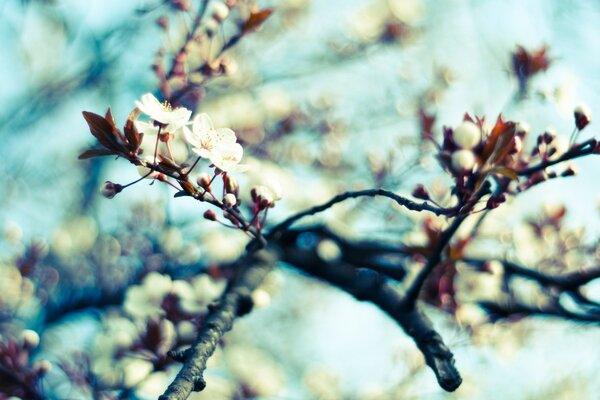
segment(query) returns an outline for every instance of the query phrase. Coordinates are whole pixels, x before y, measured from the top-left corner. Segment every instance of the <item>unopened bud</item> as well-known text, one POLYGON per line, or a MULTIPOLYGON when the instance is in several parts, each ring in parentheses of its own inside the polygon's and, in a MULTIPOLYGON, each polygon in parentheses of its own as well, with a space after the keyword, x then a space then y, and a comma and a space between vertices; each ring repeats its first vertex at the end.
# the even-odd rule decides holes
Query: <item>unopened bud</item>
POLYGON ((123 190, 123 186, 109 181, 106 181, 101 188, 101 192, 103 196, 109 199, 115 198, 116 194, 117 194, 123 190))
POLYGON ((229 8, 224 2, 220 1, 215 1, 212 5, 212 16, 216 21, 221 22, 229 15, 229 8))
POLYGON ((466 172, 472 170, 475 164, 476 160, 474 155, 472 151, 468 150, 458 150, 452 154, 451 162, 454 170, 458 172, 466 172))
POLYGON ((541 142, 548 144, 552 143, 555 139, 557 135, 555 131, 553 129, 549 128, 541 135, 541 142))
POLYGON ((21 338, 23 343, 24 348, 33 349, 37 347, 40 343, 40 339, 39 334, 35 331, 29 329, 25 329, 21 334, 21 338))
POLYGON ((267 194, 268 195, 262 196, 261 195, 260 203, 260 207, 261 209, 265 209, 269 207, 274 204, 272 196, 267 194))
POLYGON ((37 374, 41 376, 46 375, 52 368, 52 364, 47 360, 39 360, 34 363, 33 367, 37 374))
POLYGON ((211 210, 208 210, 204 212, 203 217, 208 220, 215 221, 217 220, 217 217, 215 213, 211 210))
POLYGON ((165 16, 160 16, 156 21, 157 25, 164 30, 167 30, 169 26, 169 21, 167 17, 165 16))
POLYGON ((468 121, 464 121, 454 130, 453 135, 453 140, 456 145, 462 148, 467 149, 471 149, 479 143, 481 138, 481 134, 480 130, 478 126, 472 122, 468 121))
POLYGON ((237 205, 237 199, 235 195, 231 193, 227 193, 224 197, 223 200, 223 204, 227 207, 233 207, 237 205))
POLYGON ((422 184, 418 184, 415 188, 412 193, 413 196, 419 199, 425 200, 429 200, 430 196, 427 190, 422 184))
POLYGON ((584 129, 591 121, 591 112, 589 108, 584 104, 580 104, 575 108, 574 113, 576 127, 580 130, 584 129))
POLYGON ((201 173, 197 179, 197 185, 208 191, 210 191, 210 184, 212 179, 208 173, 201 173))
POLYGON ((525 122, 518 122, 515 127, 516 133, 519 137, 523 138, 524 137, 528 134, 530 130, 530 125, 525 122))
POLYGON ((512 140, 510 154, 515 154, 521 152, 523 145, 522 139, 518 136, 514 136, 512 140))
POLYGON ((226 193, 230 193, 235 195, 236 196, 238 195, 239 191, 239 185, 236 179, 232 176, 228 174, 224 174, 223 177, 224 185, 226 193))
POLYGON ((186 0, 170 0, 171 6, 176 9, 182 11, 186 11, 190 9, 191 8, 191 4, 186 0))
POLYGON ((492 195, 488 200, 486 206, 486 208, 490 209, 494 209, 498 207, 498 206, 506 201, 506 197, 505 194, 501 193, 502 194, 492 195))
POLYGON ((211 38, 218 32, 220 25, 220 24, 214 17, 209 19, 205 22, 204 29, 208 37, 211 38))

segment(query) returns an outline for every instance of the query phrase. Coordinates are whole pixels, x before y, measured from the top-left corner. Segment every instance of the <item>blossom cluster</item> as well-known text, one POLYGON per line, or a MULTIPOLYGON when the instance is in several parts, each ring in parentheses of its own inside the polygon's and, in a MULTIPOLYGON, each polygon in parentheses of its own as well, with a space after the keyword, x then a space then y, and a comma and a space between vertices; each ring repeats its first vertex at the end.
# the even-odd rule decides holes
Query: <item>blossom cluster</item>
MULTIPOLYGON (((248 165, 241 164, 243 149, 232 128, 216 128, 207 113, 201 113, 192 117, 192 111, 184 107, 173 107, 167 102, 161 102, 149 92, 143 96, 129 116, 122 133, 117 127, 109 110, 105 117, 88 112, 83 113, 92 134, 96 137, 103 148, 89 149, 80 155, 81 159, 99 156, 114 155, 125 158, 137 166, 141 178, 128 184, 123 185, 107 181, 100 190, 106 198, 112 198, 126 188, 146 178, 163 182, 179 190, 176 196, 190 196, 198 200, 207 202, 223 210, 225 218, 236 227, 247 231, 252 228, 259 232, 265 221, 267 210, 273 207, 282 196, 280 184, 273 182, 266 182, 251 189, 251 204, 248 208, 253 214, 248 223, 240 211, 239 188, 238 181, 230 174, 247 171, 248 165), (190 178, 195 168, 201 160, 207 160, 212 171, 199 173, 194 183, 190 178), (218 196, 213 189, 214 183, 219 176, 222 182, 222 195, 218 196), (186 163, 191 154, 196 156, 194 162, 186 163), (146 118, 140 119, 143 114, 146 118), (263 216, 259 218, 261 211, 263 216)), ((205 217, 210 220, 219 220, 213 210, 207 210, 205 217)))
POLYGON ((159 135, 161 140, 167 142, 175 135, 182 135, 188 144, 192 147, 192 151, 204 159, 209 159, 214 166, 225 172, 241 171, 244 167, 238 165, 242 159, 243 151, 242 147, 237 141, 235 133, 229 128, 216 129, 208 115, 203 113, 198 115, 190 122, 192 112, 184 107, 173 108, 167 103, 162 103, 149 92, 142 97, 141 102, 136 100, 136 105, 140 111, 147 115, 154 123, 139 121, 135 122, 138 132, 149 135, 159 135))
MULTIPOLYGON (((522 122, 506 121, 500 116, 492 127, 483 118, 472 117, 467 114, 459 125, 453 128, 444 127, 442 143, 437 143, 431 134, 427 136, 439 149, 438 158, 442 166, 454 179, 456 185, 453 191, 458 199, 457 210, 461 212, 473 212, 475 205, 487 196, 485 207, 481 209, 492 209, 497 207, 507 199, 507 195, 515 194, 549 179, 572 176, 577 172, 570 164, 558 171, 550 169, 557 163, 572 159, 582 152, 600 153, 600 146, 595 138, 576 144, 577 135, 592 121, 591 111, 583 105, 577 107, 573 112, 575 127, 570 140, 568 136, 558 134, 549 128, 537 136, 535 145, 531 151, 527 151, 525 146, 530 130, 527 124, 522 122)), ((425 200, 431 200, 430 195, 423 185, 417 185, 413 192, 413 196, 425 200)))

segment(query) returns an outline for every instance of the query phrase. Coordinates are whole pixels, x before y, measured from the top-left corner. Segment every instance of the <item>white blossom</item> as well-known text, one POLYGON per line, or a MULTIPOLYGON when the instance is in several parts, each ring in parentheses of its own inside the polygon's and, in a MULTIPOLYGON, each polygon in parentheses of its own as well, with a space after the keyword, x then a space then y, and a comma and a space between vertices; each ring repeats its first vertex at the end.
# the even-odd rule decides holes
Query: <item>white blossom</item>
POLYGON ((229 172, 242 170, 244 167, 239 164, 243 155, 243 151, 242 146, 238 143, 234 131, 228 128, 223 128, 215 129, 209 116, 203 113, 194 118, 191 130, 185 126, 184 131, 184 136, 187 142, 192 146, 192 150, 201 157, 209 159, 216 167, 223 171, 229 172))
POLYGON ((172 108, 167 102, 161 103, 156 97, 149 93, 142 96, 141 101, 136 101, 135 103, 138 109, 155 121, 167 126, 166 131, 171 132, 187 124, 191 116, 191 111, 183 107, 172 108))

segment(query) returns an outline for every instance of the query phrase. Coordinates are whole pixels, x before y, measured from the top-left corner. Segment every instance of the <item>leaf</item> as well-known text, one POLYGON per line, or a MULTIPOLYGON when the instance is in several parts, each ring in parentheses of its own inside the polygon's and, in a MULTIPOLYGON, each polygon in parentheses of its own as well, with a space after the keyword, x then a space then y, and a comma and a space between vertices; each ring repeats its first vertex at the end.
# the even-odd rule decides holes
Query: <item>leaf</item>
POLYGON ((124 127, 124 131, 126 139, 130 146, 132 151, 138 150, 141 144, 142 138, 135 125, 134 121, 138 118, 141 113, 137 106, 129 115, 124 127))
POLYGON ((242 31, 246 33, 250 32, 257 29, 270 17, 273 12, 273 9, 265 9, 257 11, 252 11, 249 17, 246 21, 242 27, 242 31))
POLYGON ((116 152, 121 152, 121 146, 116 142, 112 127, 108 121, 103 117, 97 114, 85 111, 82 114, 88 125, 91 133, 103 146, 116 152))
POLYGON ((111 111, 110 107, 109 106, 105 115, 105 121, 111 126, 113 135, 114 136, 117 143, 119 143, 119 139, 122 142, 126 142, 125 138, 116 125, 114 118, 111 111))
POLYGON ((175 199, 176 198, 181 197, 188 197, 191 195, 188 193, 184 190, 183 190, 174 194, 175 199))
POLYGON ((172 160, 171 159, 166 157, 161 154, 158 154, 159 161, 159 165, 163 167, 165 169, 171 172, 180 172, 180 171, 182 167, 177 164, 172 160))
POLYGON ((511 180, 518 181, 519 179, 517 174, 515 170, 507 167, 497 167, 493 169, 490 172, 499 174, 507 177, 511 179, 511 180))
POLYGON ((99 148, 93 148, 83 151, 78 157, 79 160, 83 160, 95 157, 105 156, 115 154, 110 150, 99 148))
POLYGON ((484 147, 480 158, 489 166, 503 159, 510 150, 511 142, 516 133, 516 128, 514 122, 504 122, 500 114, 494 127, 486 139, 484 147))
POLYGON ((191 195, 194 195, 196 191, 196 190, 195 186, 191 183, 187 181, 179 181, 179 183, 184 191, 191 195))

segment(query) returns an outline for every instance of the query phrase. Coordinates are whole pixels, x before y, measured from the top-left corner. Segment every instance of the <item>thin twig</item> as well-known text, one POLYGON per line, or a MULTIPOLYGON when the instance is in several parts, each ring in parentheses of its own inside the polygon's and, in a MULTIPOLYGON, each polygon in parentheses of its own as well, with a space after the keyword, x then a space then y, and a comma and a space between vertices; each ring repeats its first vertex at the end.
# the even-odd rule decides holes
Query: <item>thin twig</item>
POLYGON ((337 195, 327 202, 296 214, 288 218, 271 229, 267 237, 272 237, 282 232, 304 217, 310 216, 327 210, 333 206, 346 200, 351 198, 383 196, 392 199, 398 204, 405 207, 410 210, 415 211, 429 211, 437 215, 451 215, 458 210, 455 208, 441 208, 435 207, 426 202, 415 202, 385 189, 366 189, 368 190, 350 191, 343 193, 337 195))

